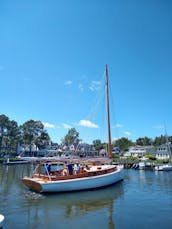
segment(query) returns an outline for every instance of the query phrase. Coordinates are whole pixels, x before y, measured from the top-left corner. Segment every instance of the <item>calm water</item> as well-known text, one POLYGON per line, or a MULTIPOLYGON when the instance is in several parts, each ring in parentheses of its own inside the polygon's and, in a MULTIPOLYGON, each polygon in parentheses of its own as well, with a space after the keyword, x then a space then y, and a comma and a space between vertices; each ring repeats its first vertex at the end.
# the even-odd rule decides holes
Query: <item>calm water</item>
POLYGON ((75 229, 80 228, 84 229, 93 228, 121 229, 134 228, 138 229, 145 228, 161 228, 165 229, 172 228, 172 172, 158 172, 130 170, 125 170, 125 180, 111 187, 99 190, 73 193, 44 195, 32 192, 25 188, 21 182, 21 178, 25 175, 30 175, 32 165, 14 165, 10 166, 0 165, 0 213, 4 215, 6 219, 3 229, 52 229, 56 228, 61 229, 65 228, 75 229))

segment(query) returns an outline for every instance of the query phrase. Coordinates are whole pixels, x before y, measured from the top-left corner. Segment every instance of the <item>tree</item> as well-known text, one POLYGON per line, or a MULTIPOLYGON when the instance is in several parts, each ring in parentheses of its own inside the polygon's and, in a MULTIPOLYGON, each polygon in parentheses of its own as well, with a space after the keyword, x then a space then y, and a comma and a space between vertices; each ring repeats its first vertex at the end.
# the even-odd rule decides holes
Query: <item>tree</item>
POLYGON ((5 139, 7 136, 7 130, 9 123, 10 122, 8 117, 7 116, 2 114, 1 116, 0 114, 0 154, 2 151, 2 147, 3 149, 5 139))
POLYGON ((24 142, 24 144, 28 144, 30 148, 30 152, 31 152, 31 148, 33 143, 35 144, 39 142, 38 139, 40 139, 41 134, 45 132, 44 127, 44 126, 41 121, 30 120, 26 122, 21 126, 23 140, 24 142))
POLYGON ((20 131, 18 125, 16 121, 13 120, 9 122, 8 128, 8 132, 9 144, 8 146, 9 152, 13 153, 14 151, 16 154, 17 150, 17 147, 21 137, 20 135, 20 131))
POLYGON ((17 146, 20 138, 20 134, 18 125, 16 121, 12 120, 12 121, 5 115, 0 115, 0 153, 1 153, 3 149, 3 153, 7 153, 9 154, 16 153, 17 150, 17 146))
POLYGON ((160 137, 156 137, 153 142, 154 146, 158 146, 166 143, 167 141, 167 137, 162 135, 160 137))
POLYGON ((121 138, 117 140, 112 143, 113 147, 119 147, 121 151, 127 151, 130 146, 134 145, 132 141, 127 138, 123 137, 124 138, 121 138))
POLYGON ((169 142, 172 143, 172 136, 169 136, 168 139, 169 142))
POLYGON ((49 143, 50 142, 50 138, 47 132, 45 131, 46 132, 42 132, 40 136, 36 138, 35 142, 36 146, 40 149, 44 149, 49 143))
POLYGON ((67 145, 74 144, 78 144, 80 140, 79 138, 79 134, 76 130, 75 128, 70 128, 72 129, 69 129, 68 133, 66 135, 63 140, 63 143, 67 145))
POLYGON ((142 137, 144 138, 139 138, 136 140, 136 144, 142 146, 152 145, 152 139, 147 137, 142 137))
POLYGON ((104 148, 102 142, 101 144, 101 140, 97 139, 93 141, 93 145, 96 151, 99 151, 104 148))

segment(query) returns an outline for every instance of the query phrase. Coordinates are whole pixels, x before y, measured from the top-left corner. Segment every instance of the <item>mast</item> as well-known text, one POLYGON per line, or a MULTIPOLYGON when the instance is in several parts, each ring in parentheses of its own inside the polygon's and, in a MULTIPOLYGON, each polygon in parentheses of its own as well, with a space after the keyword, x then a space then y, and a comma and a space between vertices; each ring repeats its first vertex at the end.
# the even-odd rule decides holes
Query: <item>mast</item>
POLYGON ((171 144, 168 139, 168 137, 165 123, 164 123, 165 137, 166 141, 167 151, 169 155, 169 157, 170 161, 172 157, 171 152, 171 145, 170 147, 171 144))
POLYGON ((108 78, 108 67, 106 63, 106 103, 107 115, 107 119, 108 135, 108 154, 109 158, 112 158, 112 150, 111 141, 111 137, 110 122, 110 116, 109 101, 109 93, 108 78))

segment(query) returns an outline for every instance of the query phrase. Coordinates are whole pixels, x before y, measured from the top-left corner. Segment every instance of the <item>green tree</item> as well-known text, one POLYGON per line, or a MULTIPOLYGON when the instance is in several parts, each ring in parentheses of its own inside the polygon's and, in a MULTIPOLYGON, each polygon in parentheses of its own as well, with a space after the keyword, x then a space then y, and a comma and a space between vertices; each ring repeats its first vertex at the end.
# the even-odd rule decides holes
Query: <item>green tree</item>
POLYGON ((172 136, 169 136, 168 139, 169 142, 172 143, 172 136))
POLYGON ((142 146, 152 145, 152 139, 145 136, 146 137, 139 138, 136 140, 136 144, 142 146))
POLYGON ((113 142, 112 145, 114 147, 119 147, 121 151, 127 151, 130 146, 134 145, 132 141, 127 138, 123 137, 124 138, 121 138, 113 142))
POLYGON ((97 139, 93 141, 93 145, 96 151, 99 151, 104 148, 102 142, 101 144, 101 140, 97 139))
POLYGON ((153 145, 156 146, 162 145, 163 144, 167 142, 167 137, 162 135, 159 137, 155 137, 154 142, 153 140, 153 145))
POLYGON ((18 125, 16 121, 13 120, 9 122, 8 129, 8 136, 9 140, 8 149, 10 153, 16 153, 17 151, 17 147, 19 142, 21 138, 20 131, 18 125))
POLYGON ((0 154, 3 150, 3 153, 7 153, 10 154, 15 153, 16 155, 17 147, 18 143, 20 139, 20 134, 18 125, 16 121, 12 120, 12 121, 5 115, 0 115, 0 154))
POLYGON ((69 129, 67 134, 66 135, 63 140, 63 143, 67 145, 74 144, 78 144, 80 140, 79 138, 79 134, 76 130, 75 128, 70 128, 72 129, 69 129))
POLYGON ((3 149, 4 151, 5 143, 7 142, 7 138, 8 128, 10 120, 9 119, 6 115, 2 114, 1 116, 0 114, 0 153, 1 153, 3 149))
POLYGON ((44 149, 48 144, 49 146, 50 138, 47 132, 45 131, 41 133, 39 137, 36 138, 35 143, 39 150, 40 149, 44 149))
POLYGON ((31 152, 31 148, 33 143, 35 144, 37 143, 38 145, 38 139, 40 139, 41 134, 46 131, 44 131, 44 126, 41 121, 30 120, 26 122, 21 126, 22 136, 24 143, 24 144, 28 144, 30 148, 30 152, 31 152))

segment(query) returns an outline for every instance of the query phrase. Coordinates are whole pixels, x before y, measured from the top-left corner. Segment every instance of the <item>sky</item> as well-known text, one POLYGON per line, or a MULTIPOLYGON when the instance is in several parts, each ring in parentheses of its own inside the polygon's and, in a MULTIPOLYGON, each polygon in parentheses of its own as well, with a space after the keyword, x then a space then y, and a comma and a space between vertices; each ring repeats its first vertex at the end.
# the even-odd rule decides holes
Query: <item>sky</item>
POLYGON ((164 134, 164 125, 168 135, 172 135, 172 28, 172 1, 168 0, 57 0, 14 0, 0 0, 0 113, 8 116, 10 120, 15 120, 20 125, 31 119, 42 121, 53 142, 60 143, 70 128, 75 128, 79 133, 80 138, 83 142, 92 143, 96 138, 106 142, 107 131, 106 126, 106 117, 103 86, 104 87, 105 65, 108 64, 110 95, 111 127, 112 140, 125 137, 133 141, 140 137, 146 136, 152 138, 164 134))

